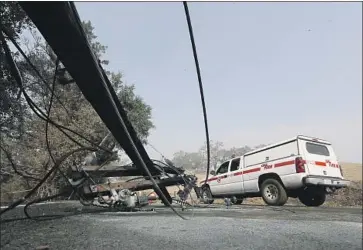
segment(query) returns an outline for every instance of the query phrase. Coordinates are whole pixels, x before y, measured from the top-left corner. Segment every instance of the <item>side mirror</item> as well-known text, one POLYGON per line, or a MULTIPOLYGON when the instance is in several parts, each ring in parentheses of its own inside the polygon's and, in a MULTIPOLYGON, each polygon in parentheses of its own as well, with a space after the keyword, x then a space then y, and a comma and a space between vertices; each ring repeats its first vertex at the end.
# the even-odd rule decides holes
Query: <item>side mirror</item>
POLYGON ((210 173, 212 175, 216 175, 216 173, 213 169, 210 173))

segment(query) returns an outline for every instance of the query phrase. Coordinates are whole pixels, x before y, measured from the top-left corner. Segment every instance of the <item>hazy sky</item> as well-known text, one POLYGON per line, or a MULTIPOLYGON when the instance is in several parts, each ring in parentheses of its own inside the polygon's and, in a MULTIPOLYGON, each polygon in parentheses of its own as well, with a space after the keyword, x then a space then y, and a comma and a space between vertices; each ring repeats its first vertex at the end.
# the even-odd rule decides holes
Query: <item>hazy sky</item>
MULTIPOLYGON (((226 147, 273 143, 301 134, 323 138, 332 142, 340 160, 361 162, 362 158, 362 3, 356 3, 206 3, 193 3, 189 5, 204 85, 211 139, 222 141, 226 147)), ((82 19, 91 21, 100 42, 108 47, 106 58, 110 60, 109 69, 123 72, 126 83, 136 84, 136 91, 153 109, 153 121, 156 126, 150 137, 150 142, 169 157, 177 150, 195 151, 204 143, 205 137, 201 104, 195 66, 182 2, 135 3, 111 2, 106 3, 78 2, 76 6, 82 19)), ((147 147, 152 157, 159 156, 147 147)))

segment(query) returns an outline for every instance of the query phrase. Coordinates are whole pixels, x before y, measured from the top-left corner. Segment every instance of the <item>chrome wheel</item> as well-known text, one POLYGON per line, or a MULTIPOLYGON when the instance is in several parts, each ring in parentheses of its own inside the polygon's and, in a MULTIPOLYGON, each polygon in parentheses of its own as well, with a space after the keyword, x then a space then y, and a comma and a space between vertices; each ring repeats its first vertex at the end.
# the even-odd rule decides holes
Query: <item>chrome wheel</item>
POLYGON ((278 188, 274 185, 270 184, 266 186, 264 190, 264 196, 268 199, 272 201, 276 200, 278 197, 279 193, 278 188))
POLYGON ((287 193, 282 183, 278 180, 271 178, 264 180, 262 184, 261 185, 261 194, 263 199, 267 205, 276 206, 281 206, 283 205, 287 202, 288 198, 287 193))
POLYGON ((207 204, 212 204, 214 201, 212 194, 209 188, 207 187, 203 189, 202 194, 201 196, 204 203, 207 204))
POLYGON ((205 192, 203 192, 203 198, 204 200, 208 200, 209 198, 207 193, 205 192))

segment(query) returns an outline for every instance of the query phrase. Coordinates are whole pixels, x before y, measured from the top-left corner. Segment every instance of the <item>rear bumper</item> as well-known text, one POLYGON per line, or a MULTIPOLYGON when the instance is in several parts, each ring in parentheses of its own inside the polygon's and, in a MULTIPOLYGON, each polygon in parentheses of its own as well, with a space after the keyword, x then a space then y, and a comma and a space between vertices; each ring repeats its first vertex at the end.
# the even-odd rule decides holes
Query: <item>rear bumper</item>
POLYGON ((333 187, 340 188, 349 186, 350 182, 350 181, 337 178, 322 177, 316 176, 308 176, 303 178, 303 183, 308 186, 314 185, 318 186, 333 187))

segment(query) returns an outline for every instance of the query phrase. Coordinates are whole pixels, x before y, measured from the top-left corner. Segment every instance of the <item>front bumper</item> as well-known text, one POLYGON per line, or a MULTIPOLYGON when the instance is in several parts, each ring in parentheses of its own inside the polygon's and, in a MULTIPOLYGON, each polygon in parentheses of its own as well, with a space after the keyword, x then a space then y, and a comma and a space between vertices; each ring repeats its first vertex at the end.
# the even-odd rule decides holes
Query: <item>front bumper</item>
POLYGON ((310 186, 320 186, 331 187, 340 188, 349 186, 350 182, 350 181, 342 179, 337 178, 333 178, 316 176, 306 176, 308 177, 304 177, 303 182, 305 185, 310 186))

